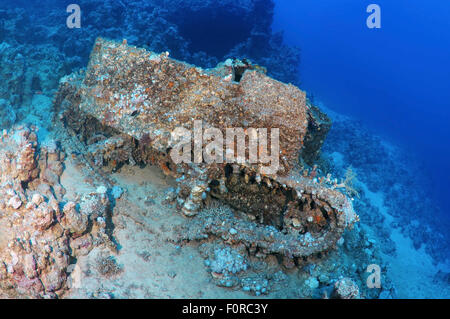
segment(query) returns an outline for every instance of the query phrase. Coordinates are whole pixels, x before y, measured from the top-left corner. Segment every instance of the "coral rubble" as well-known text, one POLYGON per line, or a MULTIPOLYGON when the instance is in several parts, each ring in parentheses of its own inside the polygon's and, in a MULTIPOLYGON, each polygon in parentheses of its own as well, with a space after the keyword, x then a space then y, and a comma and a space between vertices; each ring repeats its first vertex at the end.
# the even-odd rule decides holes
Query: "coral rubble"
POLYGON ((13 297, 32 297, 36 298, 55 297, 64 293, 66 289, 67 268, 74 258, 90 251, 95 244, 108 240, 105 230, 105 224, 100 220, 107 215, 108 198, 98 194, 86 194, 78 203, 63 200, 65 192, 59 181, 63 170, 64 153, 59 149, 57 142, 51 140, 41 143, 38 139, 36 128, 17 127, 8 131, 3 130, 0 140, 0 218, 0 290, 13 297))

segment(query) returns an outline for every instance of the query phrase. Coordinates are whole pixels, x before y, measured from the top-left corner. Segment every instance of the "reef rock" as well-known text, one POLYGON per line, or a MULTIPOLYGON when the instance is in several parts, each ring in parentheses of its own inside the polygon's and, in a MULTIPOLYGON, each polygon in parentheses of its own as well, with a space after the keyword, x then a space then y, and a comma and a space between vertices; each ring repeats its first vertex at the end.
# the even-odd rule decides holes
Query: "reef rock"
MULTIPOLYGON (((213 67, 220 61, 233 56, 251 59, 268 67, 271 76, 286 82, 299 82, 300 49, 284 44, 282 32, 273 32, 272 27, 275 4, 273 0, 227 0, 223 1, 209 0, 172 0, 168 1, 152 0, 107 1, 99 0, 77 0, 83 13, 82 26, 87 26, 76 30, 67 28, 64 22, 67 18, 65 7, 42 2, 38 7, 32 7, 25 1, 15 0, 15 8, 0 8, 0 42, 5 41, 11 44, 26 44, 35 49, 45 43, 60 51, 44 58, 52 60, 60 54, 64 55, 64 63, 73 70, 84 66, 88 62, 90 49, 99 35, 117 40, 125 38, 134 45, 145 46, 158 52, 170 48, 172 57, 206 67, 213 67)), ((33 57, 26 55, 26 63, 32 62, 33 57)), ((37 52, 42 53, 46 48, 38 48, 37 52)), ((49 76, 53 76, 56 72, 49 72, 49 76)), ((57 70, 58 65, 50 70, 57 70)))
MULTIPOLYGON (((58 85, 59 79, 67 73, 64 58, 57 49, 49 45, 41 45, 37 47, 30 45, 14 45, 3 41, 0 45, 0 62, 2 66, 0 70, 0 75, 5 81, 0 88, 0 99, 4 99, 17 108, 21 105, 30 105, 34 94, 51 94, 58 85)), ((24 113, 31 111, 25 110, 24 113)), ((24 117, 28 114, 23 114, 24 117)))
POLYGON ((4 99, 0 99, 0 127, 1 129, 5 128, 9 128, 11 125, 15 123, 16 119, 16 113, 11 105, 4 99))
POLYGON ((342 299, 359 299, 360 297, 359 287, 349 278, 342 278, 336 282, 334 288, 335 288, 334 292, 334 296, 337 298, 342 299))
MULTIPOLYGON (((350 227, 357 219, 349 199, 340 192, 310 176, 302 176, 297 168, 299 155, 305 162, 311 163, 317 156, 329 126, 326 115, 306 103, 305 93, 293 85, 281 83, 265 75, 263 68, 251 64, 247 61, 229 60, 214 69, 203 69, 169 58, 167 53, 158 54, 122 43, 98 39, 94 47, 87 70, 64 78, 55 100, 55 107, 59 117, 80 139, 88 144, 94 162, 101 165, 117 167, 124 163, 158 164, 166 173, 176 178, 179 184, 178 202, 186 216, 194 216, 202 207, 209 194, 237 209, 254 216, 255 221, 249 222, 230 217, 226 219, 237 231, 231 238, 249 245, 257 245, 271 253, 279 253, 291 257, 308 256, 332 248, 346 227, 350 227), (247 140, 255 129, 265 129, 273 135, 279 130, 279 155, 271 148, 277 142, 270 140, 271 158, 280 163, 275 171, 267 170, 268 164, 254 162, 248 157, 250 150, 236 156, 234 138, 231 144, 232 157, 228 157, 231 149, 224 145, 223 154, 227 154, 227 163, 221 161, 209 162, 198 160, 198 147, 202 148, 207 142, 183 141, 195 151, 191 164, 174 160, 174 151, 180 144, 179 128, 194 134, 204 134, 203 128, 215 128, 218 135, 226 136, 229 128, 241 128, 247 140)), ((218 216, 212 216, 204 230, 211 235, 221 236, 230 229, 218 216)), ((256 151, 259 157, 264 151, 260 143, 256 151)))
MULTIPOLYGON (((11 297, 28 297, 39 298, 56 297, 65 292, 66 270, 71 260, 79 253, 71 245, 76 236, 92 237, 87 231, 88 223, 96 223, 91 217, 94 211, 86 209, 78 209, 75 203, 64 204, 63 199, 65 191, 59 182, 63 169, 62 161, 64 157, 55 142, 49 141, 44 145, 39 143, 36 128, 19 127, 8 131, 3 129, 0 141, 0 296, 5 294, 11 297)), ((104 232, 100 231, 96 236, 101 242, 104 232)), ((103 207, 108 207, 107 198, 102 198, 103 207)), ((86 201, 82 199, 79 204, 83 207, 86 201)))

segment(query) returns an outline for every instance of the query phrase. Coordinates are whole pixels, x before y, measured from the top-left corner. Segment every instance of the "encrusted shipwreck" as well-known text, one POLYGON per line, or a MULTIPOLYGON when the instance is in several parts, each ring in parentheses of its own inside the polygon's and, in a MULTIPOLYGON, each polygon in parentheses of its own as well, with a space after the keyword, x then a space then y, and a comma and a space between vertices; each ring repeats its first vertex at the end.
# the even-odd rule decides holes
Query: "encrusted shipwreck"
MULTIPOLYGON (((170 58, 168 53, 158 54, 123 43, 97 39, 86 71, 70 75, 62 79, 55 101, 57 116, 82 141, 86 143, 93 163, 113 170, 125 163, 159 165, 165 173, 176 178, 179 185, 177 192, 178 204, 184 213, 201 226, 200 234, 186 234, 186 239, 212 235, 234 242, 240 242, 250 247, 257 247, 267 253, 273 253, 290 257, 305 257, 325 251, 333 247, 346 228, 351 226, 359 217, 354 213, 350 199, 330 186, 325 180, 301 174, 300 163, 311 165, 317 157, 330 125, 328 118, 316 108, 307 104, 305 93, 292 85, 279 82, 265 75, 263 68, 253 65, 247 61, 229 60, 215 68, 206 70, 170 58), (227 128, 243 128, 247 136, 252 128, 279 129, 279 170, 273 174, 264 174, 265 164, 254 163, 246 158, 237 163, 194 161, 190 163, 176 163, 170 153, 179 141, 174 133, 179 126, 194 131, 197 122, 204 128, 218 128, 225 137, 227 128), (204 203, 210 197, 221 199, 230 206, 252 218, 199 213, 204 203)), ((199 146, 192 142, 192 150, 199 146)))

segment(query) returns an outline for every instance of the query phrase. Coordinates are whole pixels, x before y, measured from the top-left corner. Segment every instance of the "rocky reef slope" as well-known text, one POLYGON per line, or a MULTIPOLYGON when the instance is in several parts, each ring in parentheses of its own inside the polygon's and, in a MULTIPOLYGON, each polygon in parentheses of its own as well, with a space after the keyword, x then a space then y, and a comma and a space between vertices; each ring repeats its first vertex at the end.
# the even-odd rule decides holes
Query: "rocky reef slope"
POLYGON ((67 268, 74 259, 83 254, 87 254, 95 245, 109 240, 105 230, 109 201, 105 194, 85 194, 76 202, 64 200, 65 189, 60 185, 60 177, 63 171, 64 155, 55 141, 48 141, 44 144, 40 143, 35 128, 19 127, 11 131, 4 130, 0 139, 0 218, 0 292, 13 297, 32 297, 36 298, 55 297, 66 289, 67 268))

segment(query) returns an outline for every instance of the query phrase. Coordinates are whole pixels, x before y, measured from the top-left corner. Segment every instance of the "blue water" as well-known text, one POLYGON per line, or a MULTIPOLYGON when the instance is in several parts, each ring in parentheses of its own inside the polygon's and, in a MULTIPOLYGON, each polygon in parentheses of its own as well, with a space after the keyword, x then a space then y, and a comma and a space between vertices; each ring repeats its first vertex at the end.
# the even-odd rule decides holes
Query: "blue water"
POLYGON ((450 2, 443 0, 384 0, 370 1, 334 0, 310 1, 279 1, 276 6, 274 28, 284 31, 286 42, 300 46, 302 51, 301 74, 302 87, 333 109, 346 114, 350 114, 360 119, 377 133, 399 144, 425 164, 426 173, 432 178, 432 189, 426 191, 433 195, 450 217, 449 199, 450 193, 450 2), (366 25, 366 7, 372 3, 379 4, 381 9, 381 29, 369 29, 366 25))

